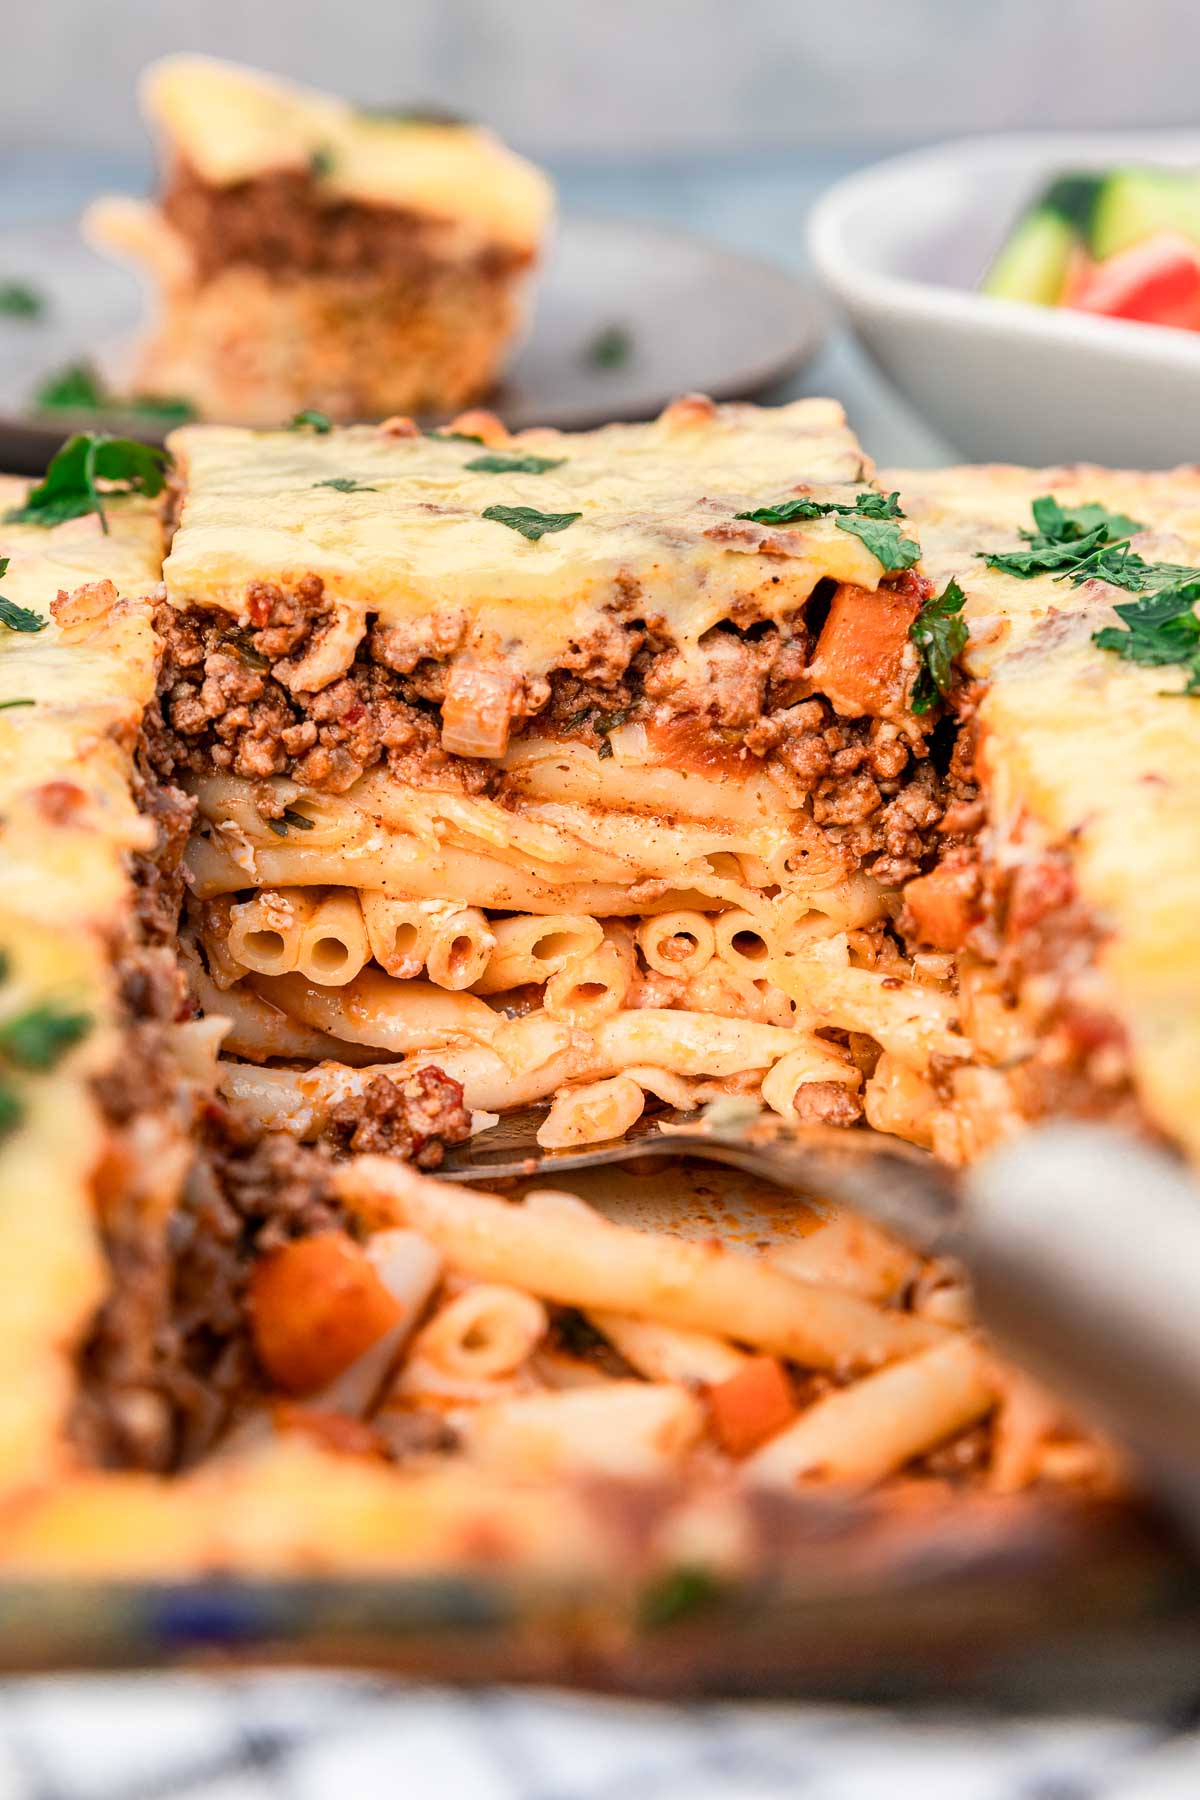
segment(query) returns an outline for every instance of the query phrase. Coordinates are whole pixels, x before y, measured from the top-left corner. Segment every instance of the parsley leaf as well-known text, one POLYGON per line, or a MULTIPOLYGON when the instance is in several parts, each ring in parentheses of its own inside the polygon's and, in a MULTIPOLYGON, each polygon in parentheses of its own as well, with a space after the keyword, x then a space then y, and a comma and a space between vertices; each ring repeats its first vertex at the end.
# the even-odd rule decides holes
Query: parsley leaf
POLYGON ((94 369, 86 363, 76 363, 63 369, 48 379, 36 393, 34 403, 42 411, 105 412, 139 416, 165 423, 184 423, 195 417, 195 409, 189 401, 179 396, 144 393, 121 395, 110 392, 94 369))
POLYGON ((111 484, 115 493, 140 493, 152 498, 162 491, 166 479, 164 471, 172 459, 166 450, 134 440, 84 432, 70 437, 51 461, 44 479, 27 493, 24 504, 5 513, 5 519, 12 523, 33 523, 47 528, 94 511, 99 515, 102 529, 107 535, 108 526, 104 508, 105 496, 96 485, 101 480, 111 484))
POLYGON ((285 807, 281 818, 268 817, 265 821, 268 828, 278 837, 287 837, 290 827, 308 831, 315 829, 315 821, 293 808, 285 807))
POLYGON ((51 1004, 42 1003, 0 1025, 0 1052, 19 1067, 38 1072, 47 1071, 55 1067, 65 1054, 86 1036, 93 1023, 89 1014, 60 1011, 51 1004))
POLYGON ((916 541, 905 536, 901 526, 872 517, 840 516, 835 521, 838 528, 860 538, 869 552, 878 560, 885 571, 900 571, 912 567, 921 557, 921 546, 916 541))
POLYGON ((408 105, 388 106, 369 106, 357 108, 359 115, 373 123, 412 126, 468 127, 473 123, 470 119, 450 108, 434 103, 417 103, 408 105))
POLYGON ((234 633, 222 640, 222 646, 231 649, 238 655, 247 666, 258 672, 267 672, 271 666, 269 659, 238 634, 234 633))
POLYGON ((32 611, 0 596, 0 625, 14 631, 30 634, 38 633, 46 628, 48 621, 32 611))
POLYGON ((331 434, 333 428, 331 420, 324 412, 312 408, 301 410, 295 414, 287 426, 288 430, 296 431, 310 429, 317 435, 331 434))
POLYGON ((1110 512, 1098 503, 1088 503, 1076 508, 1064 508, 1053 495, 1043 495, 1033 500, 1031 509, 1038 533, 1022 533, 1026 538, 1066 543, 1085 537, 1102 527, 1109 542, 1124 540, 1145 529, 1143 523, 1126 515, 1110 512))
POLYGON ((953 678, 953 662, 965 648, 969 635, 966 621, 960 616, 967 597, 955 579, 951 578, 941 595, 925 602, 910 628, 909 637, 918 648, 921 664, 912 692, 911 711, 918 716, 925 714, 950 691, 953 678))
POLYGON ((336 160, 332 148, 327 145, 321 145, 314 148, 309 154, 308 167, 310 177, 315 183, 326 179, 334 172, 336 160))
POLYGON ((853 505, 835 502, 822 502, 803 496, 735 515, 736 519, 766 524, 786 524, 829 516, 855 516, 873 519, 892 519, 905 517, 900 508, 898 490, 886 496, 873 490, 857 495, 853 505))
POLYGON ((603 328, 585 346, 583 360, 595 369, 612 370, 623 366, 631 359, 634 348, 633 335, 626 326, 615 322, 603 328))
POLYGON ((581 512, 575 512, 556 514, 540 512, 533 508, 492 505, 481 513, 482 518, 503 524, 518 532, 531 541, 537 541, 545 534, 563 531, 582 516, 581 512))
POLYGON ((1093 634, 1092 642, 1126 660, 1144 667, 1182 666, 1187 678, 1180 694, 1200 694, 1200 621, 1194 609, 1200 597, 1200 572, 1191 579, 1168 585, 1132 601, 1116 605, 1114 609, 1126 628, 1107 627, 1093 634))
POLYGON ((22 1123, 24 1116, 24 1108, 18 1096, 6 1082, 0 1082, 0 1139, 8 1137, 22 1123))
POLYGON ((1135 591, 1147 585, 1154 567, 1129 548, 1129 537, 1146 527, 1139 521, 1091 502, 1076 508, 1064 508, 1053 495, 1041 495, 1031 503, 1036 531, 1021 531, 1029 548, 1007 553, 981 553, 989 566, 1020 579, 1030 579, 1048 572, 1077 585, 1095 577, 1135 591))
POLYGON ((316 488, 327 487, 345 494, 363 492, 377 492, 378 489, 368 484, 361 484, 352 478, 342 477, 335 477, 311 484, 316 488))
POLYGON ((47 309, 44 296, 31 284, 16 279, 0 283, 0 314, 9 318, 34 319, 41 317, 47 309))
POLYGON ((196 409, 188 399, 178 396, 149 393, 136 393, 127 397, 119 397, 112 400, 110 404, 114 410, 126 412, 169 423, 186 423, 196 417, 196 409))
POLYGON ((107 397, 99 376, 89 364, 80 362, 68 365, 47 378, 34 394, 34 403, 39 410, 96 411, 105 405, 107 397))
POLYGON ((37 702, 31 698, 13 698, 6 700, 0 701, 0 711, 33 706, 37 702))
POLYGON ((450 441, 470 443, 482 446, 486 443, 483 437, 475 434, 446 429, 434 429, 425 434, 428 438, 440 441, 450 441))
POLYGON ((920 545, 904 535, 900 527, 891 521, 905 517, 898 504, 898 491, 885 495, 872 491, 857 495, 853 505, 836 502, 822 502, 803 496, 737 514, 735 518, 763 524, 782 525, 831 516, 838 528, 858 537, 886 571, 903 570, 913 566, 921 557, 920 545))
POLYGON ((667 1571, 642 1589, 636 1608, 636 1625, 642 1631, 652 1631, 666 1627, 709 1608, 720 1598, 721 1588, 715 1577, 704 1567, 697 1565, 681 1565, 667 1571))
MULTIPOLYGON (((48 622, 37 614, 5 598, 0 595, 0 624, 21 632, 35 633, 45 629, 48 622)), ((6 574, 9 564, 8 557, 0 557, 0 579, 6 574)), ((31 701, 10 701, 3 704, 8 706, 34 703, 31 701)))
POLYGON ((489 453, 470 460, 464 465, 465 469, 473 472, 542 474, 549 470, 563 465, 565 458, 547 458, 533 454, 519 455, 506 455, 502 453, 489 453))

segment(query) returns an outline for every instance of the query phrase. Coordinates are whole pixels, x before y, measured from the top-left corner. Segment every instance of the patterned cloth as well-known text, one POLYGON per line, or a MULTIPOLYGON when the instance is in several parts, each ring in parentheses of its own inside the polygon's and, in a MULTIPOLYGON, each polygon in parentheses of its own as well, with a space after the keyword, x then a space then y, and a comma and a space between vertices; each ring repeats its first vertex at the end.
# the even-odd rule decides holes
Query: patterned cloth
POLYGON ((1195 1800, 1200 1794, 1200 1741, 1187 1720, 1139 1722, 1068 1718, 1029 1720, 910 1715, 846 1707, 761 1704, 682 1706, 628 1702, 549 1691, 490 1689, 464 1693, 350 1676, 289 1674, 216 1679, 192 1675, 24 1679, 0 1684, 0 1800, 388 1800, 816 1800, 1195 1800))

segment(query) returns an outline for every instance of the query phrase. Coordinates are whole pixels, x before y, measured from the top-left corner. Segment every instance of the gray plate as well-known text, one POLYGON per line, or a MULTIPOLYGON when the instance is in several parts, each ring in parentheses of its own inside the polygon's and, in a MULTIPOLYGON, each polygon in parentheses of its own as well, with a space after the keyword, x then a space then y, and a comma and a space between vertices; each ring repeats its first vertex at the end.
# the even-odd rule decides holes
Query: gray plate
MULTIPOLYGON (((757 396, 811 358, 821 338, 819 309, 806 286, 787 272, 676 232, 620 220, 569 218, 561 222, 539 286, 532 332, 491 402, 513 429, 539 424, 579 429, 612 420, 650 417, 676 394, 697 389, 723 399, 757 396), (617 367, 597 367, 587 353, 599 333, 616 325, 628 334, 631 352, 617 367)), ((138 281, 129 271, 105 260, 83 243, 73 220, 0 232, 0 280, 24 279, 48 295, 46 318, 31 322, 0 317, 0 468, 37 473, 71 426, 96 423, 96 416, 37 415, 31 398, 45 377, 73 360, 91 360, 117 386, 143 310, 138 281)), ((146 421, 104 417, 104 424, 122 424, 146 438, 156 435, 146 421)))

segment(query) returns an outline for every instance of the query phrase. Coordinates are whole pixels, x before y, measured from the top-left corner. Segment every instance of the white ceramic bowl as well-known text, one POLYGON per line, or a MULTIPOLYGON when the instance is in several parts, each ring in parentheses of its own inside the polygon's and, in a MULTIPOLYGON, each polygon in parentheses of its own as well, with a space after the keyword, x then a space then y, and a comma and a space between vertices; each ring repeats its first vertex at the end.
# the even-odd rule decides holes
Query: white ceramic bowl
POLYGON ((1200 166, 1200 133, 1056 133, 970 138, 888 160, 838 183, 817 205, 810 224, 810 248, 823 279, 848 312, 858 336, 884 373, 963 454, 977 460, 1044 464, 1084 460, 1126 467, 1164 467, 1200 461, 1200 333, 1100 318, 984 296, 974 287, 1025 204, 1047 179, 1066 170, 1140 162, 1200 166))

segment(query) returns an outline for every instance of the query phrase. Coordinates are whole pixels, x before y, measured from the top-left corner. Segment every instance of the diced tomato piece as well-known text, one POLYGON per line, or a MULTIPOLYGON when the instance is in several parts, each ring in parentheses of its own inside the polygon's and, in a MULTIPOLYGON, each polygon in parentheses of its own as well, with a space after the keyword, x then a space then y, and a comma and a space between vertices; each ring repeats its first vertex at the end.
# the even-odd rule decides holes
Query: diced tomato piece
POLYGON ((1105 260, 1082 282, 1070 304, 1079 310, 1105 316, 1200 330, 1200 246, 1177 233, 1159 233, 1105 260))
POLYGON ((837 587, 808 672, 815 688, 824 694, 839 713, 849 717, 883 714, 902 699, 902 660, 910 628, 921 606, 919 597, 887 588, 872 590, 844 582, 837 587))
POLYGON ((1085 291, 1098 266, 1081 246, 1076 246, 1071 252, 1062 291, 1057 302, 1060 306, 1072 307, 1078 304, 1078 296, 1085 291))
POLYGON ((910 934, 939 951, 948 952, 961 948, 978 916, 977 898, 980 884, 978 869, 973 863, 956 864, 949 860, 927 875, 918 877, 906 884, 903 895, 905 905, 912 918, 915 932, 910 934))
POLYGON ((298 1394, 313 1393, 328 1384, 398 1321, 403 1309, 387 1289, 363 1249, 344 1232, 333 1231, 294 1241, 260 1259, 251 1274, 248 1297, 252 1334, 257 1354, 268 1374, 286 1391, 298 1394))
POLYGON ((707 1397, 712 1429, 721 1447, 734 1458, 744 1456, 789 1424, 797 1410, 786 1372, 778 1360, 768 1355, 750 1358, 738 1372, 710 1389, 707 1397))

